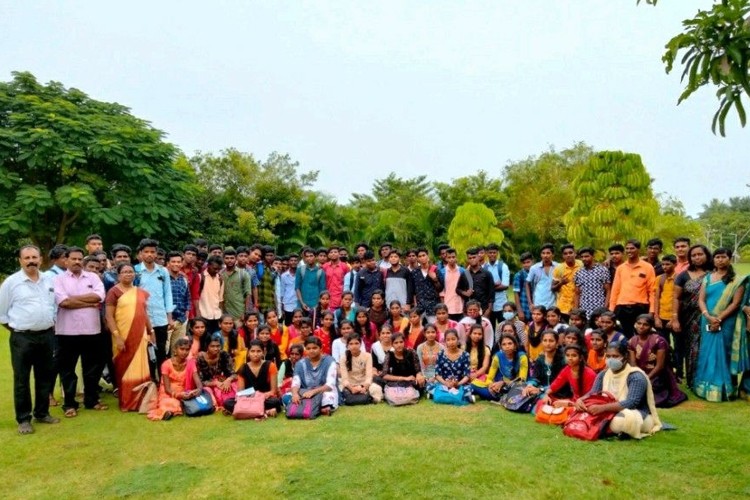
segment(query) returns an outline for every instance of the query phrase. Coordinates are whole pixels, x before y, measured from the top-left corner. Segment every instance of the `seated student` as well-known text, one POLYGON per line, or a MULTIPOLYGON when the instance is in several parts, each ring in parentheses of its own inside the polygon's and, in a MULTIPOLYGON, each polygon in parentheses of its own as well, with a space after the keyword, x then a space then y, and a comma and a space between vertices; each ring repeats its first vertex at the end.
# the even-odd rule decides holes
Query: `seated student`
MULTIPOLYGON (((376 324, 370 321, 367 310, 363 308, 357 308, 355 314, 355 321, 353 324, 354 332, 358 333, 363 342, 366 351, 370 351, 373 345, 378 339, 378 330, 376 324)), ((390 325, 389 327, 388 326, 390 332, 390 325)))
POLYGON ((263 324, 257 330, 257 336, 256 340, 259 340, 263 349, 263 359, 271 361, 277 369, 280 367, 282 362, 279 348, 271 339, 271 330, 269 325, 263 324))
POLYGON ((161 377, 156 408, 149 411, 147 416, 151 420, 169 420, 173 416, 182 414, 181 401, 198 396, 202 390, 201 382, 194 369, 190 370, 187 366, 195 362, 188 359, 190 347, 190 341, 186 336, 175 341, 172 357, 164 361, 161 367, 161 377), (192 377, 194 390, 185 390, 187 376, 192 377))
POLYGON ((286 405, 290 403, 299 404, 302 399, 312 398, 318 395, 322 395, 321 408, 321 414, 330 416, 338 406, 338 390, 336 385, 337 373, 336 364, 331 356, 323 354, 320 339, 311 335, 306 338, 304 344, 306 357, 300 360, 295 367, 291 391, 291 397, 284 396, 286 405))
POLYGON ((607 363, 607 369, 597 375, 592 388, 586 395, 576 401, 575 408, 580 411, 586 411, 595 415, 608 412, 616 413, 609 426, 611 432, 617 434, 624 434, 639 439, 659 431, 662 427, 656 408, 652 387, 646 374, 639 368, 631 366, 627 363, 628 347, 627 342, 617 342, 608 345, 606 353, 607 363), (610 393, 619 401, 607 404, 587 405, 585 401, 586 396, 603 392, 603 390, 610 393))
POLYGON ((450 318, 447 305, 441 303, 435 306, 435 326, 438 332, 437 341, 442 344, 444 343, 444 333, 449 329, 458 329, 458 323, 450 318))
POLYGON ((626 341, 625 335, 616 330, 616 317, 614 313, 610 311, 605 311, 600 316, 598 320, 599 327, 606 337, 605 340, 607 345, 614 342, 626 341))
POLYGON ((392 333, 389 325, 385 325, 380 329, 379 338, 380 340, 372 345, 371 354, 372 354, 374 375, 375 381, 382 384, 383 386, 384 382, 382 379, 383 371, 383 367, 387 353, 393 350, 392 341, 392 333))
POLYGON ((282 396, 291 392, 291 386, 294 369, 297 363, 304 356, 304 348, 302 344, 296 344, 290 348, 288 358, 282 362, 282 366, 279 370, 278 379, 279 391, 282 396))
POLYGON ((334 311, 335 317, 335 323, 339 328, 343 321, 347 320, 351 322, 355 322, 356 307, 353 306, 353 293, 350 291, 345 291, 342 295, 340 307, 334 311))
POLYGON ((461 387, 464 389, 463 396, 466 401, 474 403, 475 399, 472 394, 471 386, 470 367, 470 358, 468 353, 462 349, 459 343, 458 332, 455 330, 448 330, 445 334, 445 349, 439 353, 436 365, 435 374, 436 381, 446 389, 457 389, 461 387))
POLYGON ((370 322, 374 323, 376 330, 380 329, 387 321, 389 316, 389 312, 385 305, 385 296, 384 292, 380 290, 377 290, 372 293, 371 300, 371 305, 369 309, 367 309, 368 313, 368 318, 370 322))
POLYGON ((312 323, 313 329, 319 328, 322 324, 323 314, 326 312, 334 313, 329 307, 331 297, 329 291, 323 290, 325 291, 320 292, 319 297, 318 304, 313 312, 313 318, 312 323))
POLYGON ((570 310, 569 315, 569 325, 578 328, 584 335, 584 344, 578 344, 582 347, 585 347, 586 351, 591 349, 589 336, 592 330, 593 329, 589 327, 585 310, 575 308, 570 310))
MULTIPOLYGON (((233 364, 232 366, 235 367, 237 362, 242 362, 243 356, 247 353, 244 349, 244 344, 242 350, 239 349, 240 345, 238 339, 238 334, 235 328, 233 316, 224 313, 219 320, 219 328, 218 333, 222 336, 221 345, 222 350, 229 354, 233 364)), ((209 338, 213 339, 213 335, 209 338)))
POLYGON ((312 322, 310 318, 305 318, 300 319, 299 325, 298 336, 290 340, 290 347, 293 345, 300 345, 304 346, 306 341, 307 337, 312 336, 312 322))
POLYGON ((386 322, 391 326, 393 333, 402 333, 409 323, 407 317, 403 316, 402 309, 402 303, 398 300, 392 300, 389 305, 389 318, 386 322))
POLYGON ((234 355, 235 367, 235 371, 245 364, 247 356, 247 347, 251 341, 257 338, 257 333, 260 322, 260 313, 255 310, 250 310, 245 313, 242 324, 237 332, 237 348, 234 355))
POLYGON ((414 350, 406 348, 403 334, 397 333, 392 335, 392 350, 386 352, 382 372, 382 376, 386 386, 411 386, 422 391, 425 385, 425 379, 422 373, 416 353, 414 350))
POLYGON ((527 333, 527 342, 524 349, 532 364, 542 353, 542 347, 541 343, 542 333, 547 329, 546 316, 546 308, 543 306, 536 306, 532 308, 531 315, 531 320, 528 324, 527 333))
POLYGON ((423 311, 418 307, 409 311, 408 318, 408 323, 403 331, 405 338, 406 346, 409 348, 416 349, 419 345, 423 343, 425 339, 424 334, 424 320, 423 311))
POLYGON ((596 373, 586 365, 586 359, 583 354, 583 348, 579 345, 573 344, 564 346, 564 351, 567 365, 562 370, 540 398, 546 404, 551 404, 556 407, 561 407, 572 406, 578 398, 590 391, 596 377, 596 373), (572 397, 558 398, 556 396, 557 392, 567 387, 572 393, 572 397))
POLYGON ((278 348, 281 360, 287 359, 287 350, 289 342, 289 335, 287 327, 280 324, 278 314, 276 310, 270 309, 265 313, 265 321, 270 329, 270 339, 278 348))
POLYGON ((345 353, 347 349, 347 341, 349 336, 354 333, 354 330, 352 322, 348 320, 343 320, 339 326, 339 330, 340 336, 333 341, 332 346, 332 356, 337 364, 345 353))
POLYGON ((490 348, 484 344, 484 333, 482 325, 474 324, 469 329, 469 331, 464 349, 468 354, 470 359, 470 381, 472 382, 485 380, 487 376, 487 370, 489 369, 491 354, 490 348))
POLYGON ((297 338, 297 343, 301 344, 303 342, 300 331, 302 321, 304 318, 304 313, 302 309, 297 308, 293 310, 291 324, 287 326, 288 335, 287 356, 289 353, 290 348, 293 343, 297 338))
POLYGON ((252 387, 257 393, 261 393, 265 399, 265 408, 266 416, 271 417, 275 417, 281 408, 281 403, 279 397, 277 373, 277 369, 274 363, 268 360, 264 360, 264 347, 261 341, 256 339, 249 342, 247 362, 241 366, 237 373, 237 390, 240 391, 252 387))
POLYGON ((584 359, 584 363, 587 356, 588 349, 585 346, 585 337, 581 330, 576 327, 572 326, 568 326, 566 329, 560 332, 563 338, 562 345, 563 348, 569 345, 576 345, 582 348, 584 359))
POLYGON ((598 374, 606 368, 606 336, 600 329, 596 329, 591 332, 589 338, 591 345, 591 350, 589 350, 587 360, 587 365, 598 374))
POLYGON ((637 317, 634 327, 636 335, 628 341, 630 365, 638 367, 645 372, 651 383, 654 395, 656 407, 670 408, 679 404, 687 399, 686 394, 681 391, 669 361, 669 346, 666 340, 654 331, 654 318, 649 314, 644 314, 637 317))
POLYGON ((483 340, 486 346, 491 349, 494 341, 494 335, 491 321, 487 318, 481 315, 481 304, 477 301, 472 299, 466 302, 466 315, 459 323, 456 329, 459 335, 460 343, 464 345, 469 334, 469 330, 474 324, 478 324, 482 326, 483 334, 483 340))
MULTIPOLYGON (((528 374, 528 359, 523 350, 519 349, 520 345, 514 333, 504 333, 500 340, 500 350, 492 356, 492 360, 485 383, 473 382, 472 387, 474 394, 485 400, 498 401, 502 395, 513 381, 518 380, 526 381, 528 374)), ((512 324, 507 325, 512 328, 512 324)))
MULTIPOLYGON (((544 331, 542 335, 541 343, 543 350, 542 354, 534 361, 531 371, 531 376, 526 387, 524 388, 523 395, 538 395, 545 392, 565 366, 564 356, 558 347, 558 334, 553 330, 549 329, 544 331)), ((562 389, 559 394, 560 397, 565 397, 569 395, 569 390, 562 389)))
MULTIPOLYGON (((562 314, 559 308, 555 307, 552 307, 547 310, 546 315, 547 325, 546 329, 554 330, 558 334, 565 329, 568 325, 562 321, 562 314)), ((558 337, 559 343, 563 343, 562 342, 561 336, 558 337)))
POLYGON ((443 345, 437 342, 437 330, 434 324, 426 325, 424 332, 425 340, 416 349, 417 356, 419 360, 421 371, 426 381, 426 388, 429 394, 433 390, 436 383, 435 376, 435 370, 438 356, 440 352, 444 350, 443 345))
POLYGON ((379 385, 373 382, 373 374, 372 357, 361 348, 362 344, 358 334, 352 333, 348 336, 347 345, 347 350, 344 356, 342 356, 339 362, 340 380, 339 389, 342 394, 343 404, 347 404, 352 399, 352 395, 361 394, 369 394, 375 404, 379 403, 383 397, 383 390, 379 385))
POLYGON ((208 348, 206 352, 201 352, 196 359, 196 369, 203 387, 209 391, 213 398, 217 407, 223 407, 226 400, 234 398, 236 390, 236 377, 233 361, 229 353, 222 349, 222 344, 224 340, 220 332, 216 332, 211 336, 208 348))
POLYGON ((492 349, 495 353, 499 348, 502 331, 504 325, 508 324, 512 326, 515 332, 516 337, 520 345, 523 346, 526 344, 526 326, 518 317, 516 304, 512 302, 508 302, 503 305, 502 313, 503 315, 503 322, 498 322, 495 331, 495 338, 492 349))
POLYGON ((196 359, 199 352, 204 351, 207 349, 209 335, 206 331, 206 322, 202 317, 197 317, 189 321, 189 329, 191 341, 191 344, 188 357, 190 359, 196 359))
POLYGON ((314 335, 320 339, 324 354, 331 355, 332 343, 338 336, 335 326, 335 319, 334 314, 330 311, 325 311, 321 313, 320 326, 314 330, 314 335))

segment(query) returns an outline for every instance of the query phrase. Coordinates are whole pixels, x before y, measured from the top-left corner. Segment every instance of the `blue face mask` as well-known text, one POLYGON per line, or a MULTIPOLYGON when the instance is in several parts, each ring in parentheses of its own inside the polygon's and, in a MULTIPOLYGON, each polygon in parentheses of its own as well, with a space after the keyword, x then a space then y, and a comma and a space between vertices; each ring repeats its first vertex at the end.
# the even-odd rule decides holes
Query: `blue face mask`
POLYGON ((613 371, 615 372, 619 371, 624 367, 624 363, 621 359, 617 358, 607 358, 606 363, 608 368, 613 371))
POLYGON ((515 317, 515 314, 512 312, 503 312, 503 317, 507 322, 515 317))

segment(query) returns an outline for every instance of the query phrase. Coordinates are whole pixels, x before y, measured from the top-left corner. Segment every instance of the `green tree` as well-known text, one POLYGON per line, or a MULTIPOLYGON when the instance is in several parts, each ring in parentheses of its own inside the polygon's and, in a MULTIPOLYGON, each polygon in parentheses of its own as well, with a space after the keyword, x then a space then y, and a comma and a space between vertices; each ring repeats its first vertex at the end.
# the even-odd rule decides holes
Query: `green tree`
MULTIPOLYGON (((666 45, 666 51, 662 58, 665 64, 667 74, 673 70, 675 62, 681 56, 680 63, 683 67, 681 81, 685 82, 685 87, 678 100, 678 104, 688 98, 697 90, 708 85, 718 87, 716 94, 719 104, 712 121, 712 129, 715 134, 718 125, 720 135, 725 136, 725 121, 729 112, 734 108, 743 128, 746 124, 746 113, 742 98, 750 97, 750 0, 721 0, 715 2, 710 10, 699 10, 695 17, 683 21, 684 32, 673 37, 666 45)), ((658 0, 646 0, 650 4, 656 4, 658 0)))
POLYGON ((584 143, 576 143, 571 147, 557 152, 553 147, 538 156, 531 156, 524 160, 508 164, 504 170, 507 220, 503 222, 502 227, 507 236, 513 243, 513 247, 519 251, 536 251, 545 242, 560 244, 566 241, 566 229, 562 219, 564 215, 573 204, 575 194, 572 182, 594 153, 592 148, 584 143))
POLYGON ((55 244, 77 240, 89 232, 118 232, 138 237, 151 235, 175 238, 187 232, 190 212, 188 201, 193 195, 193 179, 191 171, 175 167, 176 148, 163 140, 164 134, 143 120, 131 115, 128 108, 119 104, 96 101, 77 89, 67 89, 58 81, 43 85, 29 72, 13 72, 13 81, 0 83, 0 194, 4 202, 0 210, 0 235, 9 239, 27 237, 45 253, 55 244))
POLYGON ((707 204, 703 205, 703 210, 699 215, 698 219, 704 230, 709 243, 717 244, 721 241, 725 246, 734 247, 736 234, 738 250, 750 244, 750 196, 744 197, 732 197, 727 201, 713 199, 707 204))
POLYGON ((492 243, 501 244, 504 239, 504 234, 498 227, 498 222, 492 210, 482 203, 468 202, 458 208, 448 230, 449 243, 457 252, 458 260, 464 261, 466 250, 472 247, 492 243))
POLYGON ((660 237, 665 243, 665 248, 669 249, 672 241, 677 237, 682 236, 687 236, 693 241, 700 241, 704 233, 700 222, 688 216, 682 202, 676 198, 662 194, 656 197, 659 204, 659 214, 655 221, 653 235, 660 237))
POLYGON ((613 241, 623 241, 630 238, 636 238, 644 241, 653 234, 655 220, 659 213, 659 207, 651 188, 651 180, 638 154, 606 151, 596 153, 590 160, 586 168, 579 173, 573 184, 575 199, 570 209, 563 218, 569 240, 580 246, 592 246, 596 249, 604 248, 613 241))

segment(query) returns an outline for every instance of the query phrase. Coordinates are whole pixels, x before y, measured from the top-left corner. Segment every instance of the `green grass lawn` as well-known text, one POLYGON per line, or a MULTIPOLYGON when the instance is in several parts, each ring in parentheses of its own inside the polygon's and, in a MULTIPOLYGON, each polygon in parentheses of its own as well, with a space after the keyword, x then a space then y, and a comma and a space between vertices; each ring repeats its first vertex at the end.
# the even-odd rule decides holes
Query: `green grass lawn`
MULTIPOLYGON (((35 435, 17 436, 12 404, 12 384, 7 331, 0 332, 0 385, 8 395, 0 401, 0 483, 9 498, 167 497, 210 498, 330 497, 335 498, 490 498, 513 497, 552 498, 712 497, 747 498, 750 493, 750 440, 748 436, 750 404, 743 402, 712 404, 692 399, 676 409, 661 411, 661 419, 679 427, 675 432, 663 432, 642 441, 581 442, 564 436, 559 428, 536 424, 530 415, 518 415, 486 403, 465 407, 442 407, 425 400, 413 407, 393 408, 384 405, 341 409, 335 416, 308 422, 278 419, 262 422, 240 421, 218 415, 194 419, 179 417, 167 422, 150 422, 143 415, 119 413, 111 394, 104 399, 112 408, 106 412, 81 411, 78 417, 54 426, 36 425, 35 435)), ((60 408, 53 408, 53 415, 62 417, 60 408)))

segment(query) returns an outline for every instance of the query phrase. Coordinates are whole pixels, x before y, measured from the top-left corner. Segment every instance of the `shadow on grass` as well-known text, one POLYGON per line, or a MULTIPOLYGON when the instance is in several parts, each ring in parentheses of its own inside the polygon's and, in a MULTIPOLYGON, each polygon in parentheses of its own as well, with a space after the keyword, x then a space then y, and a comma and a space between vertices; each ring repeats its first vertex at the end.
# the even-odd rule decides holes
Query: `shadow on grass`
POLYGON ((200 468, 186 463, 176 462, 148 464, 124 471, 113 478, 109 484, 104 486, 101 492, 104 497, 116 497, 120 498, 175 494, 182 494, 202 482, 208 472, 207 468, 200 468))

